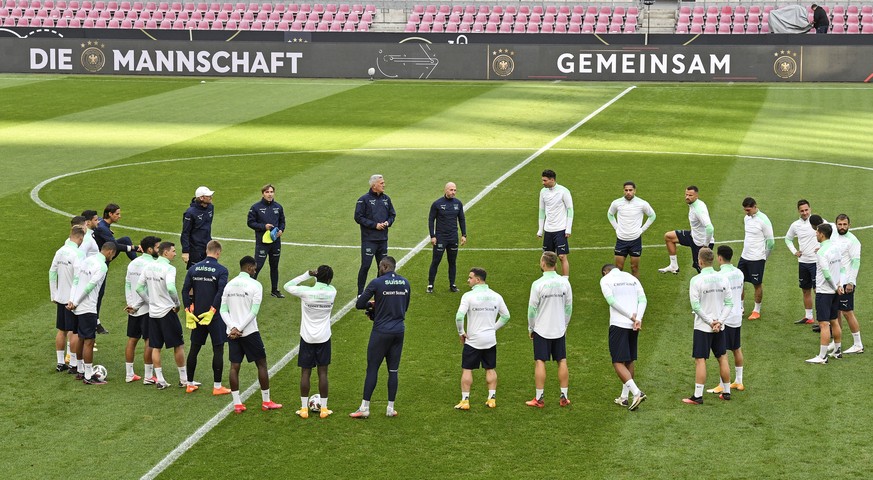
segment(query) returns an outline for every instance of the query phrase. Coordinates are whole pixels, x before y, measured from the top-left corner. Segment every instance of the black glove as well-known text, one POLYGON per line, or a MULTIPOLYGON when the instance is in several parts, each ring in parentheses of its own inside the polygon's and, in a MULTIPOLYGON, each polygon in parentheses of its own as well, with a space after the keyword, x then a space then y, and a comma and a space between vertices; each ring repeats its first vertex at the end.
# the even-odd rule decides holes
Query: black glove
POLYGON ((370 301, 367 305, 367 306, 364 312, 365 314, 371 321, 374 320, 375 312, 375 303, 374 301, 370 301))

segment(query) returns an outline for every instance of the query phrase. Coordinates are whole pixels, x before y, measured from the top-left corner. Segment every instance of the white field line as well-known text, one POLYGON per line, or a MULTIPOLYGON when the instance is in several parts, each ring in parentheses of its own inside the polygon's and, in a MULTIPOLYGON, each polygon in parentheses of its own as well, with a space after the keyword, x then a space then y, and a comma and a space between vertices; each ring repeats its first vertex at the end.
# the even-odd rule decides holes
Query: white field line
MULTIPOLYGON (((487 186, 465 205, 465 210, 469 209, 513 174, 531 162, 628 93, 636 87, 632 85, 596 110, 555 138, 487 186)), ((231 402, 181 443, 145 474, 141 478, 145 480, 153 479, 165 470, 210 431, 221 421, 231 413, 233 406, 231 402)), ((269 376, 272 377, 289 363, 299 353, 299 344, 287 353, 269 369, 269 376)), ((397 262, 396 268, 399 269, 431 242, 428 235, 397 262)), ((331 317, 331 324, 335 323, 353 308, 355 301, 353 298, 331 317)), ((245 401, 260 388, 257 380, 241 394, 241 400, 245 401)))

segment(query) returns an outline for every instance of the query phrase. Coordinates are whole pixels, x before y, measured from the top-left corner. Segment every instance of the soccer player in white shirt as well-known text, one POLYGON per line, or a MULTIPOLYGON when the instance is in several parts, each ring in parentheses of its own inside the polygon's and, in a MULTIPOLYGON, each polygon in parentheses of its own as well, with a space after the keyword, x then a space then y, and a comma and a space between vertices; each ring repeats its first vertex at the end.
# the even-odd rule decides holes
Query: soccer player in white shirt
POLYGON ((554 252, 543 252, 539 263, 544 275, 531 284, 528 311, 528 332, 533 343, 535 366, 535 398, 526 402, 526 405, 540 408, 544 407, 543 395, 546 377, 545 361, 554 360, 558 365, 558 372, 561 394, 559 402, 561 407, 571 405, 568 396, 569 373, 566 358, 566 331, 572 315, 572 290, 567 276, 559 276, 555 270, 558 258, 554 252))
POLYGON ((647 201, 635 196, 636 186, 634 182, 628 181, 623 184, 624 196, 612 202, 608 210, 608 219, 615 230, 617 238, 614 251, 615 255, 615 266, 622 271, 627 256, 631 256, 631 273, 639 279, 639 265, 642 248, 642 235, 652 224, 656 218, 655 212, 647 201), (642 223, 644 215, 647 217, 646 222, 642 223))
POLYGON ((252 256, 245 256, 240 261, 240 274, 226 284, 222 297, 220 313, 225 322, 229 341, 229 356, 231 364, 230 375, 231 392, 234 404, 234 412, 238 414, 244 412, 246 408, 241 399, 239 389, 239 372, 243 358, 256 364, 262 397, 262 411, 281 409, 283 405, 270 401, 269 376, 264 345, 258 330, 257 317, 263 295, 263 286, 252 278, 257 272, 257 262, 252 256))
POLYGON ((839 314, 846 319, 853 338, 853 346, 841 353, 848 354, 863 353, 864 349, 862 344, 859 323, 854 313, 854 294, 860 265, 861 245, 855 235, 849 232, 850 220, 846 214, 839 214, 836 219, 837 234, 833 240, 838 244, 841 254, 841 281, 844 292, 839 297, 839 314))
MULTIPOLYGON (((744 391, 743 378, 744 358, 741 348, 742 302, 734 302, 730 316, 724 320, 723 328, 725 339, 725 348, 733 352, 735 369, 735 381, 730 384, 731 390, 744 391)), ((719 273, 727 279, 733 298, 740 298, 744 285, 744 275, 731 264, 733 249, 726 245, 720 245, 717 250, 717 257, 720 268, 719 273)), ((723 387, 719 385, 706 391, 709 393, 723 394, 723 387)))
POLYGON ((699 250, 703 247, 714 248, 714 228, 706 204, 699 197, 699 190, 697 186, 691 185, 685 189, 685 201, 689 208, 689 214, 690 230, 676 230, 665 232, 664 238, 670 261, 669 266, 657 270, 661 273, 667 273, 678 274, 679 268, 676 251, 676 244, 691 247, 692 265, 699 273, 698 256, 699 250))
MULTIPOLYGON (((56 304, 56 324, 57 332, 55 341, 57 361, 56 372, 63 372, 71 369, 65 359, 66 340, 68 332, 74 331, 74 317, 72 312, 66 308, 69 301, 77 264, 85 257, 79 249, 86 231, 80 226, 76 225, 71 227, 69 237, 61 248, 54 255, 49 272, 50 299, 56 304)), ((71 356, 72 367, 76 367, 77 359, 71 356)), ((74 351, 77 350, 74 343, 74 351)))
POLYGON ((602 278, 600 282, 601 291, 610 308, 609 348, 613 366, 622 383, 622 393, 614 402, 621 406, 626 406, 633 412, 647 397, 637 386, 634 379, 634 363, 637 357, 638 335, 647 304, 647 300, 642 285, 636 277, 619 269, 616 265, 606 264, 601 269, 602 278), (633 395, 632 402, 628 402, 628 394, 633 395))
POLYGON ((320 418, 328 418, 333 412, 327 408, 329 391, 328 374, 328 367, 331 361, 331 315, 337 291, 332 285, 333 271, 329 265, 322 265, 317 268, 303 273, 285 284, 284 289, 289 293, 301 299, 301 317, 298 365, 301 369, 300 391, 301 399, 301 408, 295 413, 302 418, 308 418, 310 412, 308 402, 312 369, 317 366, 320 403, 320 418), (312 278, 316 280, 314 286, 303 286, 299 284, 312 278))
POLYGON ((116 255, 116 245, 112 242, 105 242, 101 248, 100 255, 91 256, 79 262, 74 279, 67 308, 75 314, 77 318, 76 331, 79 339, 77 356, 84 361, 84 375, 83 382, 88 385, 101 385, 106 383, 104 379, 100 379, 93 373, 93 354, 97 323, 98 311, 98 299, 100 288, 105 281, 108 261, 116 255))
POLYGON ((831 242, 833 227, 826 222, 817 227, 817 236, 820 246, 816 254, 817 259, 816 294, 815 299, 817 320, 820 328, 820 353, 805 362, 815 364, 826 364, 828 360, 828 347, 832 337, 836 347, 831 355, 834 358, 841 358, 841 328, 838 320, 839 310, 839 295, 845 293, 841 284, 840 270, 841 266, 841 253, 836 245, 831 242))
MULTIPOLYGON (((763 293, 763 285, 764 271, 766 260, 775 245, 774 235, 771 222, 767 216, 758 209, 755 199, 747 196, 741 203, 745 212, 744 223, 745 232, 742 252, 737 267, 744 275, 744 281, 753 285, 754 289, 754 309, 747 319, 752 320, 759 320, 763 293)), ((744 294, 740 300, 744 300, 744 294)))
POLYGON ((730 381, 723 328, 725 320, 730 317, 733 307, 732 293, 726 277, 721 275, 712 268, 714 257, 712 250, 708 248, 701 248, 698 254, 698 263, 702 271, 691 280, 689 290, 690 301, 694 317, 693 357, 695 361, 695 387, 693 396, 683 399, 685 404, 699 405, 703 403, 703 392, 706 379, 706 361, 709 357, 710 351, 714 354, 718 362, 723 393, 719 394, 719 398, 730 401, 730 381))
POLYGON ((462 399, 454 409, 470 410, 469 397, 473 379, 472 370, 477 369, 481 366, 485 369, 485 376, 489 391, 485 405, 489 408, 495 408, 497 380, 496 365, 496 331, 506 325, 510 318, 509 312, 501 295, 490 289, 486 282, 487 272, 480 268, 474 268, 469 271, 467 284, 471 287, 471 291, 464 294, 455 318, 460 341, 463 346, 461 388, 462 399), (464 329, 464 316, 467 316, 467 330, 464 329))
POLYGON ((794 323, 797 324, 810 324, 814 323, 812 292, 815 285, 816 269, 815 251, 818 247, 815 230, 810 224, 811 209, 808 200, 802 199, 797 202, 797 209, 800 217, 792 223, 787 232, 784 239, 786 245, 793 255, 798 258, 798 264, 799 286, 802 290, 805 313, 804 317, 794 323), (799 248, 795 248, 794 243, 796 237, 799 248))
MULTIPOLYGON (((137 344, 140 338, 144 340, 144 353, 143 357, 144 367, 143 385, 154 385, 157 381, 154 375, 154 369, 152 361, 152 349, 147 342, 149 337, 148 330, 150 320, 149 316, 148 303, 143 303, 138 310, 128 315, 127 335, 128 339, 125 351, 126 383, 132 383, 142 378, 134 373, 134 359, 137 344)), ((125 283, 125 296, 128 306, 139 302, 139 296, 136 290, 140 277, 147 266, 156 261, 157 252, 161 239, 153 236, 146 236, 141 240, 140 245, 144 254, 129 263, 126 274, 125 283)))
POLYGON ((568 189, 556 183, 556 174, 553 170, 547 169, 542 172, 542 181, 543 187, 539 195, 539 215, 537 236, 543 238, 543 251, 555 252, 561 261, 563 276, 569 277, 569 262, 567 256, 569 252, 569 237, 571 236, 574 213, 572 197, 568 189))

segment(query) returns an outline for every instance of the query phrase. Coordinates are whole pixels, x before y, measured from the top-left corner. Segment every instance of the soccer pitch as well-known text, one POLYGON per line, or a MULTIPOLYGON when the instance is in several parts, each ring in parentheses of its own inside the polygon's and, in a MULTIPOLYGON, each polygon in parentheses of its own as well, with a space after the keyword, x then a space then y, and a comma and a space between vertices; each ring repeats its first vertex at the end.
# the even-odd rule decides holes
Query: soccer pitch
MULTIPOLYGON (((871 244, 873 93, 865 84, 597 84, 521 82, 372 82, 341 80, 188 79, 0 76, 0 158, 3 168, 0 202, 11 223, 4 231, 0 350, 6 362, 1 380, 0 460, 11 478, 137 478, 152 473, 161 478, 443 477, 696 478, 707 475, 740 478, 871 478, 873 471, 868 355, 848 356, 824 366, 803 363, 818 351, 818 336, 792 322, 803 316, 796 261, 781 241, 803 197, 828 221, 845 212, 861 245, 871 244), (109 368, 109 384, 91 388, 53 371, 54 305, 49 302, 46 271, 69 230, 69 214, 118 202, 124 213, 114 232, 137 240, 151 232, 178 245, 181 216, 199 184, 216 190, 213 235, 225 241, 221 261, 235 277, 240 256, 252 254, 254 237, 244 220, 263 183, 273 183, 288 218, 280 269, 280 283, 324 262, 334 267, 338 312, 354 298, 361 238, 352 212, 372 173, 382 173, 398 215, 388 245, 413 287, 395 418, 384 418, 386 370, 382 368, 368 421, 346 418, 360 403, 370 322, 353 309, 334 324, 329 419, 297 418, 299 370, 290 353, 299 340, 300 300, 266 297, 257 318, 271 365, 288 361, 271 379, 272 398, 286 408, 261 413, 256 390, 244 414, 222 416, 231 399, 175 388, 162 391, 123 381, 126 321, 123 288, 127 259, 121 255, 110 267, 101 319, 111 334, 98 336, 95 362, 109 368), (658 274, 668 261, 662 238, 664 231, 689 228, 683 189, 694 184, 711 211, 717 243, 730 242, 738 260, 743 232, 742 198, 752 195, 780 238, 767 264, 761 321, 744 322, 745 390, 726 403, 707 393, 706 404, 694 408, 679 401, 693 392, 692 325, 687 286, 693 272, 688 248, 679 248, 680 275, 658 274), (453 318, 462 294, 449 292, 444 259, 432 294, 425 293, 431 248, 417 248, 427 235, 427 212, 447 181, 458 183, 458 198, 467 203, 482 192, 467 213, 468 243, 458 253, 458 286, 472 266, 486 268, 489 286, 504 296, 513 319, 498 334, 498 408, 486 409, 484 373, 475 371, 470 412, 454 411, 460 389, 460 351, 453 318), (523 406, 533 395, 533 363, 525 320, 530 283, 538 277, 537 196, 546 167, 573 193, 576 212, 570 258, 575 311, 567 335, 571 407, 559 408, 556 368, 549 364, 544 410, 523 406), (634 413, 612 404, 621 386, 611 366, 607 345, 608 310, 599 289, 600 267, 612 261, 615 236, 605 213, 627 179, 637 182, 637 194, 655 208, 658 218, 645 235, 640 277, 648 297, 635 379, 650 398, 634 413)), ((870 338, 872 268, 863 260, 855 306, 864 333, 870 338)), ((210 351, 200 353, 195 380, 211 382, 210 351)), ((243 390, 255 382, 255 365, 246 363, 240 372, 243 390)), ((164 353, 167 380, 177 380, 170 354, 164 353)), ((716 363, 709 361, 707 388, 717 385, 716 363)), ((747 285, 746 311, 751 311, 751 287, 747 285)), ((853 342, 844 324, 843 346, 853 342)), ((139 346, 135 370, 143 373, 139 346)), ((179 288, 184 266, 177 257, 179 288)))

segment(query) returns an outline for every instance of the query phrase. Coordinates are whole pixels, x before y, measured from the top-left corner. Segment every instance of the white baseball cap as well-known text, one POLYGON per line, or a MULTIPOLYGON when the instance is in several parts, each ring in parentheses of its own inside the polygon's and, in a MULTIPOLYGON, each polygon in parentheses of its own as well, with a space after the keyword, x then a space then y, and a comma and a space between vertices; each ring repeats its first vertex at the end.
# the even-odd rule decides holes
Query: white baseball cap
POLYGON ((211 190, 205 186, 201 186, 196 189, 195 193, 195 197, 200 198, 198 197, 207 196, 213 196, 215 192, 211 190))

